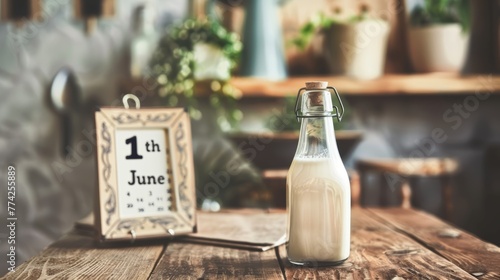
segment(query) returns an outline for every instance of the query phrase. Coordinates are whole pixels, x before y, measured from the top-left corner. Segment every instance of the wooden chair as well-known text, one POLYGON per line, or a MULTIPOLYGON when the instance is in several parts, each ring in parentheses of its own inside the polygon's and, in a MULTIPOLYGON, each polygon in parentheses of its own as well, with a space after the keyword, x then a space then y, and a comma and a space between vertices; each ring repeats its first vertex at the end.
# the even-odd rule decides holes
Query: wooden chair
POLYGON ((382 206, 387 205, 388 192, 387 194, 387 185, 393 186, 398 185, 400 191, 401 203, 401 207, 406 208, 410 208, 412 204, 412 188, 417 184, 416 179, 421 178, 433 177, 439 179, 441 184, 442 200, 442 207, 445 218, 450 219, 452 208, 452 191, 451 178, 458 168, 458 161, 448 158, 401 158, 399 159, 374 159, 358 160, 357 167, 360 178, 360 204, 364 205, 365 193, 367 189, 366 180, 366 176, 370 173, 378 174, 381 184, 379 202, 382 206))

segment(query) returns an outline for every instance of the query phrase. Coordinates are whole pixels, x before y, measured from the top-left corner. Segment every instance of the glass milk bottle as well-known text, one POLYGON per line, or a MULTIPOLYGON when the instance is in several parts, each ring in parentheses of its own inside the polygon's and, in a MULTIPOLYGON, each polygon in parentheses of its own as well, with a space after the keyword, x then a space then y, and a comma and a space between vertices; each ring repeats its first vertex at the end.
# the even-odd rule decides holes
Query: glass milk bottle
POLYGON ((313 266, 334 265, 342 263, 348 258, 350 251, 350 199, 350 185, 347 173, 339 154, 335 137, 333 122, 333 117, 341 120, 344 108, 337 92, 333 87, 328 87, 327 82, 307 82, 305 88, 300 89, 297 98, 295 109, 296 117, 301 121, 300 136, 296 153, 287 176, 287 205, 288 219, 287 228, 288 234, 287 253, 289 261, 294 264, 313 266), (339 101, 342 112, 337 107, 333 105, 330 90, 335 93, 339 101))

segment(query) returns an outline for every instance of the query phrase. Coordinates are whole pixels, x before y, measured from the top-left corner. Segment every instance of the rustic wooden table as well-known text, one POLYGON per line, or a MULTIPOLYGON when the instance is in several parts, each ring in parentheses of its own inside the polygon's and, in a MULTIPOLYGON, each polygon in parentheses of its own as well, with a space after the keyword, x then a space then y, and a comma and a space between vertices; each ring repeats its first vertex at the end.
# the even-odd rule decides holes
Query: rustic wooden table
POLYGON ((15 272, 6 275, 5 279, 190 279, 229 279, 236 278, 259 279, 500 279, 500 248, 482 241, 474 236, 447 224, 435 217, 415 210, 393 209, 368 209, 354 208, 352 218, 352 236, 351 255, 343 265, 335 267, 306 268, 294 266, 287 262, 285 246, 264 252, 252 251, 172 241, 138 242, 133 245, 116 244, 104 246, 97 243, 91 238, 74 231, 53 244, 31 260, 19 266, 15 272))

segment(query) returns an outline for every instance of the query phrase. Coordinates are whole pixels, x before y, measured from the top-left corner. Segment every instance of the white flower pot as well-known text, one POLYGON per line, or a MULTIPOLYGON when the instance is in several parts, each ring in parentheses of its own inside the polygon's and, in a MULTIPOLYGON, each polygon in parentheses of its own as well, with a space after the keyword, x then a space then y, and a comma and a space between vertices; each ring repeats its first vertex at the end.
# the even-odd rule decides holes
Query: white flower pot
POLYGON ((412 64, 415 71, 420 72, 448 72, 459 71, 463 65, 466 57, 468 46, 469 36, 463 32, 460 25, 457 23, 455 24, 443 24, 426 27, 410 27, 408 34, 409 51, 412 64))
POLYGON ((231 63, 228 57, 225 56, 222 50, 218 47, 212 44, 206 43, 196 43, 193 50, 195 63, 194 76, 195 80, 199 81, 202 80, 228 80, 230 76, 231 63))
POLYGON ((387 21, 379 20, 364 20, 360 22, 340 24, 340 23, 333 24, 328 30, 325 30, 324 47, 325 54, 331 73, 339 75, 346 75, 358 79, 374 79, 383 76, 388 38, 390 27, 387 21))

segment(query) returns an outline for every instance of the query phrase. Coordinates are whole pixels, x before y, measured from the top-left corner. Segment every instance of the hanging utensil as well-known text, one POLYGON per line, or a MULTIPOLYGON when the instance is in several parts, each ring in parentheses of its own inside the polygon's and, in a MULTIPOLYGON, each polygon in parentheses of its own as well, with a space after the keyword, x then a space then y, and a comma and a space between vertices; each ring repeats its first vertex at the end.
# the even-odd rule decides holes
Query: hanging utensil
POLYGON ((81 102, 81 92, 74 73, 68 68, 63 68, 55 75, 52 81, 49 92, 49 98, 51 106, 58 115, 60 119, 61 127, 61 137, 62 156, 68 156, 68 148, 72 143, 72 134, 73 122, 75 119, 72 115, 77 112, 81 102))

